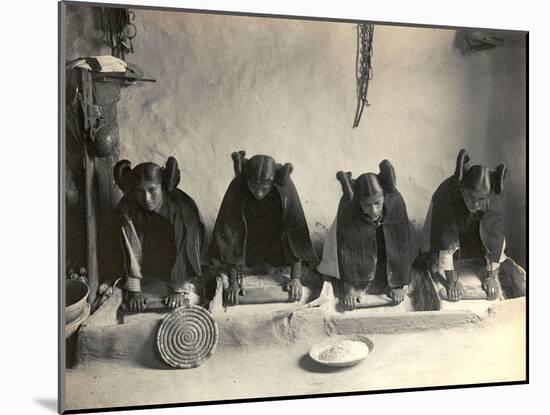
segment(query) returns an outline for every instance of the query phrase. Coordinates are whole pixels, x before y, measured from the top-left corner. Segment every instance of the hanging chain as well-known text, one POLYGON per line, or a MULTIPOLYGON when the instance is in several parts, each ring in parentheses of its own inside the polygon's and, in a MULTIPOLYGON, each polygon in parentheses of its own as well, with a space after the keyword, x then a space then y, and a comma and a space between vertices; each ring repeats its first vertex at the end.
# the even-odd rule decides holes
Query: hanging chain
POLYGON ((357 104, 353 128, 358 127, 364 107, 369 105, 367 97, 369 82, 373 77, 373 70, 371 60, 373 53, 372 43, 373 39, 374 25, 372 24, 361 23, 357 25, 357 47, 356 68, 357 90, 357 104))

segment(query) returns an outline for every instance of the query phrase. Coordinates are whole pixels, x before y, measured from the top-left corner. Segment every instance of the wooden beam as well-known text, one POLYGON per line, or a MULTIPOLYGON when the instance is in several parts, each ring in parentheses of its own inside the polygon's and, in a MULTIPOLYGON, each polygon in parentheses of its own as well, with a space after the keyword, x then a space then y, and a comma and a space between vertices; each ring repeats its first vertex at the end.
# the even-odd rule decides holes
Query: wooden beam
POLYGON ((89 303, 92 304, 96 296, 99 283, 97 259, 97 234, 95 193, 94 190, 94 174, 95 176, 94 159, 90 154, 88 148, 90 140, 88 135, 93 127, 95 126, 96 116, 93 110, 92 82, 90 73, 85 70, 81 70, 82 80, 82 99, 84 104, 84 108, 86 136, 83 150, 84 156, 85 182, 85 201, 86 223, 87 249, 87 263, 88 279, 90 290, 90 294, 88 298, 89 303))
POLYGON ((94 159, 89 154, 86 145, 84 152, 85 170, 86 224, 87 244, 87 261, 88 277, 90 292, 88 300, 91 305, 95 299, 99 283, 97 256, 97 229, 94 190, 94 175, 95 171, 94 164, 94 159))

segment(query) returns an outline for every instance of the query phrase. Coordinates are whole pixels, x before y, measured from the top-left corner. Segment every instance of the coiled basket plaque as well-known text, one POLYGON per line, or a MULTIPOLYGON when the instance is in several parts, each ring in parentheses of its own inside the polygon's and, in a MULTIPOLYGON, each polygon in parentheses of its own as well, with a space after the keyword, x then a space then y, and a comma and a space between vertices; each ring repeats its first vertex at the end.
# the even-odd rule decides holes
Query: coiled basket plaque
POLYGON ((187 305, 179 308, 173 311, 164 318, 158 331, 157 336, 157 345, 162 358, 166 363, 173 367, 186 369, 198 367, 211 356, 215 349, 219 337, 218 327, 213 317, 210 312, 202 307, 195 305, 187 305))

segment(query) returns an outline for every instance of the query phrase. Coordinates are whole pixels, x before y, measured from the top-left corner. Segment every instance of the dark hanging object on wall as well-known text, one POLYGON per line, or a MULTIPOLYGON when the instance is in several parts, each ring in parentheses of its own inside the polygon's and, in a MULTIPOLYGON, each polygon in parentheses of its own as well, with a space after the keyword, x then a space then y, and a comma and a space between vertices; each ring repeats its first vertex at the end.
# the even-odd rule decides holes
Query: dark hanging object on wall
POLYGON ((374 25, 372 24, 361 23, 357 25, 357 49, 356 66, 357 88, 357 104, 353 128, 358 127, 364 107, 369 105, 367 98, 367 95, 369 82, 373 77, 373 72, 371 62, 373 51, 372 45, 374 25))
POLYGON ((124 60, 127 53, 134 53, 132 40, 137 34, 136 26, 132 22, 135 18, 135 13, 125 8, 101 8, 102 22, 103 40, 111 49, 111 54, 124 60))
POLYGON ((482 50, 491 49, 504 44, 504 39, 498 36, 494 35, 490 33, 486 33, 479 31, 469 31, 465 33, 465 38, 468 45, 472 51, 477 51, 482 50))
POLYGON ((498 30, 478 30, 458 29, 456 32, 454 46, 458 48, 462 54, 466 56, 472 53, 483 51, 491 50, 496 48, 524 44, 525 40, 524 33, 507 32, 498 30))

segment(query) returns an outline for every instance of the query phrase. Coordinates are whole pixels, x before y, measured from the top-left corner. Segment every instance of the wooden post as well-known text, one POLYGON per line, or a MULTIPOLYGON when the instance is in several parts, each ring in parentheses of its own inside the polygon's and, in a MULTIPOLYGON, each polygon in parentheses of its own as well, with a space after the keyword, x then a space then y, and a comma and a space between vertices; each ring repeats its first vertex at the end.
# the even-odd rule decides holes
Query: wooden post
POLYGON ((97 228, 95 207, 94 186, 94 176, 95 172, 94 163, 94 159, 89 154, 86 145, 84 152, 85 162, 85 183, 86 205, 86 223, 87 245, 87 258, 88 278, 90 290, 89 301, 91 304, 95 299, 99 283, 97 256, 97 228))
POLYGON ((90 139, 88 135, 95 125, 96 117, 93 107, 92 84, 91 76, 89 72, 85 70, 81 70, 82 80, 82 97, 84 105, 84 114, 86 135, 83 152, 84 156, 85 182, 85 200, 86 222, 87 248, 87 261, 88 279, 90 290, 88 300, 91 305, 94 302, 99 284, 97 258, 97 235, 96 212, 96 206, 94 193, 94 180, 95 170, 93 157, 89 154, 88 147, 90 139))
MULTIPOLYGON (((122 194, 114 182, 113 169, 119 158, 118 144, 112 154, 105 157, 95 157, 94 162, 94 172, 96 204, 97 230, 97 250, 99 283, 105 282, 111 285, 123 271, 120 253, 119 226, 115 211, 122 194)), ((120 99, 120 91, 121 87, 119 83, 102 82, 101 78, 92 73, 93 87, 95 104, 100 107, 104 123, 117 125, 117 103, 120 99)))

